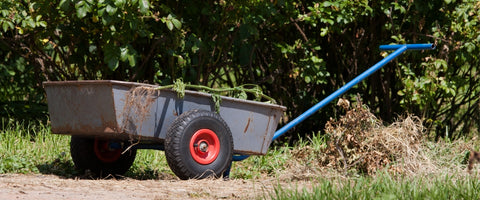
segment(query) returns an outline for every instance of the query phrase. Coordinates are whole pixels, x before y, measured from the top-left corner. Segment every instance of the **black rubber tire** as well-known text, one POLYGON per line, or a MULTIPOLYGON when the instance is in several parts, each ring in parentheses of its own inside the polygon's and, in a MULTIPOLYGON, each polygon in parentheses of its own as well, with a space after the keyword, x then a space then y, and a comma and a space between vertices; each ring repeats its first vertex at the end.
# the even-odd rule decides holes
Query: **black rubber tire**
POLYGON ((174 120, 167 132, 165 143, 165 153, 167 162, 172 171, 181 179, 200 179, 209 177, 213 177, 217 178, 221 177, 225 170, 227 170, 232 161, 233 149, 233 141, 231 132, 225 121, 216 113, 203 110, 192 110, 182 114, 174 120), (201 129, 210 129, 215 133, 219 140, 220 150, 215 160, 209 164, 200 164, 194 160, 190 152, 190 141, 194 133, 201 129))
MULTIPOLYGON (((96 154, 94 148, 95 142, 95 138, 84 137, 76 136, 72 136, 70 146, 71 156, 74 163, 75 167, 83 172, 86 170, 89 170, 97 176, 101 177, 105 177, 109 175, 122 175, 126 173, 132 165, 135 159, 136 155, 136 150, 134 149, 129 150, 120 156, 119 158, 109 162, 105 162, 99 159, 96 154)), ((130 143, 128 142, 121 142, 122 151, 128 147, 130 143)))

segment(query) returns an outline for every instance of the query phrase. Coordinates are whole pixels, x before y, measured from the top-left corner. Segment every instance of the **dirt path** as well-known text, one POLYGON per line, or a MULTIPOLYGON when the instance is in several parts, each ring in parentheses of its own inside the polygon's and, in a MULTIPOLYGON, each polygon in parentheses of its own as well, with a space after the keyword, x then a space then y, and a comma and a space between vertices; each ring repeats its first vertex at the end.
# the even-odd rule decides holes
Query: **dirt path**
MULTIPOLYGON (((273 187, 279 183, 274 180, 233 180, 225 181, 221 179, 215 180, 190 180, 186 181, 176 180, 142 180, 128 179, 117 180, 113 179, 105 180, 67 179, 52 175, 30 175, 8 174, 0 174, 0 199, 35 199, 39 200, 62 199, 73 199, 77 200, 84 199, 113 199, 117 200, 126 199, 225 199, 252 199, 256 198, 269 197, 269 192, 273 192, 273 187)), ((298 183, 294 184, 298 187, 298 183)))

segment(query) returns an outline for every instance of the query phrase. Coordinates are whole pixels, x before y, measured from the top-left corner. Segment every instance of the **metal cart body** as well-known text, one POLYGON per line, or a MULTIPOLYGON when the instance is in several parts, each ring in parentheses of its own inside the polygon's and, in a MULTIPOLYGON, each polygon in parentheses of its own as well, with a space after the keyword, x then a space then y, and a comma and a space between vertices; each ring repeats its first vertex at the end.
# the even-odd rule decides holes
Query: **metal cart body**
MULTIPOLYGON (((124 138, 133 137, 143 143, 160 143, 165 139, 167 130, 175 118, 181 114, 193 109, 199 109, 215 112, 215 105, 210 94, 186 90, 184 98, 180 99, 175 91, 169 90, 163 90, 156 92, 150 100, 143 100, 152 102, 145 102, 147 109, 143 116, 136 116, 139 114, 126 109, 125 105, 130 90, 136 87, 145 87, 154 88, 158 86, 152 85, 110 80, 102 80, 100 81, 73 81, 45 82, 44 86, 48 97, 48 107, 50 115, 53 133, 60 134, 103 137, 108 138, 124 138)), ((266 154, 280 119, 287 108, 278 105, 221 96, 220 116, 225 120, 231 130, 234 144, 234 153, 252 155, 266 154)))

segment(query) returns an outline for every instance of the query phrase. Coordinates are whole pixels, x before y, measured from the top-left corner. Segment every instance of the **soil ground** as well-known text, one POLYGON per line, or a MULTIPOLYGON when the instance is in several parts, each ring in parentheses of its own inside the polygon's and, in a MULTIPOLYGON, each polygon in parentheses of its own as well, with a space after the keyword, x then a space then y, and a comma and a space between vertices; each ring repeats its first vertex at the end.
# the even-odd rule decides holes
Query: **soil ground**
MULTIPOLYGON (((241 180, 237 179, 231 180, 215 179, 193 180, 138 180, 129 178, 119 179, 101 179, 97 180, 87 179, 68 179, 53 175, 39 175, 35 174, 31 175, 17 174, 2 174, 0 177, 0 199, 35 199, 39 200, 62 199, 73 199, 78 200, 85 199, 113 199, 117 200, 126 199, 226 199, 246 199, 269 198, 273 193, 273 187, 279 184, 278 180, 241 180)), ((279 183, 287 187, 291 187, 302 188, 311 183, 305 182, 297 182, 293 184, 279 183)))

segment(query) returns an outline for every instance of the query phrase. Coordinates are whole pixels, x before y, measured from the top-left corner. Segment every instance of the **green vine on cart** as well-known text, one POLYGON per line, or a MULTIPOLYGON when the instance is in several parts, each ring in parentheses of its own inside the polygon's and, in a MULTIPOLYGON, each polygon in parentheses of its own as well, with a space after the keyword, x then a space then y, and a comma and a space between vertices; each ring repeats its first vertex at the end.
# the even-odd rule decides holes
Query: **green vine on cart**
POLYGON ((186 89, 195 90, 208 93, 212 95, 212 99, 215 104, 215 108, 218 113, 221 101, 220 95, 223 95, 245 100, 249 99, 247 94, 251 94, 256 98, 252 99, 256 101, 268 100, 264 103, 270 103, 275 104, 276 102, 274 99, 264 94, 260 87, 254 84, 246 84, 230 88, 211 88, 206 86, 200 85, 196 85, 185 83, 180 79, 177 79, 174 84, 162 86, 155 88, 159 90, 167 89, 171 89, 178 93, 177 94, 179 98, 184 98, 186 89))

